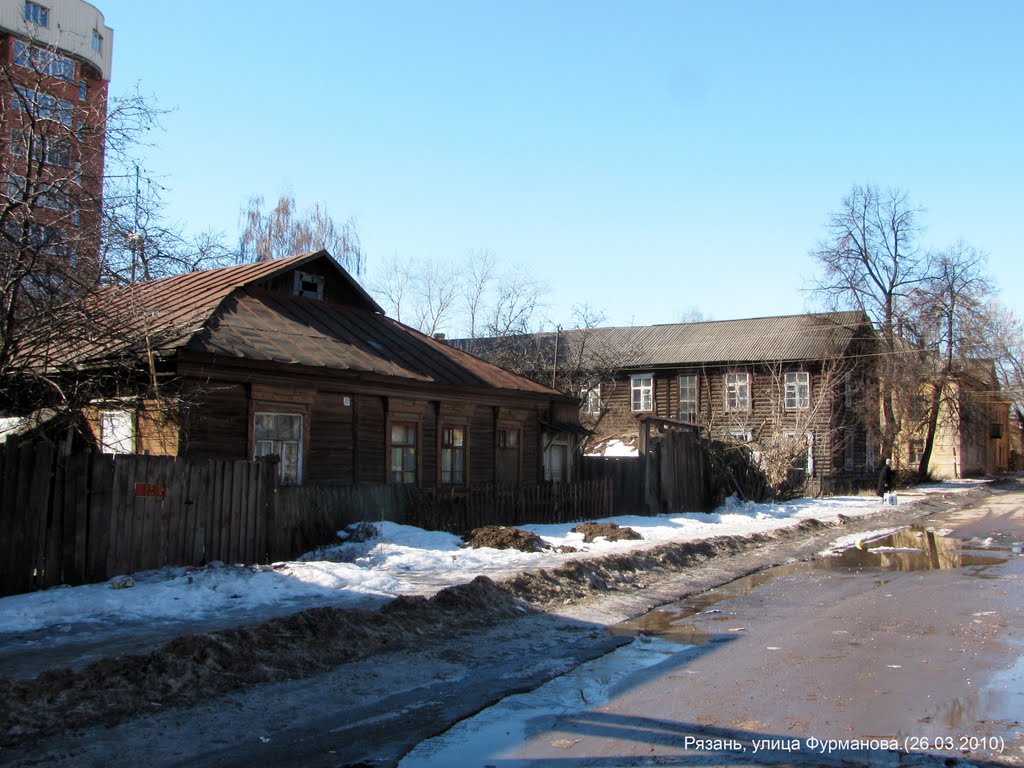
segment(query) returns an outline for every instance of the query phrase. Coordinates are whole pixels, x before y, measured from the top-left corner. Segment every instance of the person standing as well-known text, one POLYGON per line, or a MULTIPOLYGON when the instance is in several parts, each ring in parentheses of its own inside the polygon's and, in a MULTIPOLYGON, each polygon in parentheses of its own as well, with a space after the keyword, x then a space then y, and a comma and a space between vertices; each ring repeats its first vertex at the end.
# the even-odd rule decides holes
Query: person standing
POLYGON ((892 459, 887 457, 879 475, 877 489, 877 495, 883 497, 892 490, 894 471, 892 467, 892 459))

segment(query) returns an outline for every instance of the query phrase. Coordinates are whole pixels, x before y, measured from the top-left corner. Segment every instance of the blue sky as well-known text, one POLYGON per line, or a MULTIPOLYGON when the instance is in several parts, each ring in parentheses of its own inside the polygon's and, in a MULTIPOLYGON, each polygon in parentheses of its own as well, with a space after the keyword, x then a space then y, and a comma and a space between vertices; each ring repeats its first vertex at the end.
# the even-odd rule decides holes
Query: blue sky
POLYGON ((605 311, 610 325, 676 322, 690 306, 715 319, 797 313, 809 307, 802 289, 816 268, 807 253, 823 235, 825 221, 854 183, 904 187, 924 211, 925 245, 940 248, 960 239, 987 253, 1007 304, 1023 315, 1021 243, 1016 231, 1022 208, 1024 93, 1024 2, 557 2, 295 0, 288 2, 95 0, 115 34, 112 92, 139 87, 171 110, 147 160, 167 187, 168 214, 192 230, 218 230, 236 238, 241 205, 252 194, 292 193, 301 208, 322 201, 337 220, 354 217, 371 269, 387 256, 460 260, 472 249, 491 249, 503 265, 520 265, 551 285, 549 316, 567 324, 572 304, 587 302, 605 311))

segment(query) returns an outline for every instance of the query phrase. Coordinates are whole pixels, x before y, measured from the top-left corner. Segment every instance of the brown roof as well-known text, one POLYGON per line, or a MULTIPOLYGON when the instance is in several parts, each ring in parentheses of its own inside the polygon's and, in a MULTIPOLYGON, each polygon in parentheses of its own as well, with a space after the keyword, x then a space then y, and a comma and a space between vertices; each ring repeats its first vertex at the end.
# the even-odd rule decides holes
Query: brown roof
POLYGON ((450 347, 381 314, 255 288, 247 288, 232 295, 213 316, 203 332, 195 335, 186 347, 191 350, 224 356, 316 367, 458 386, 496 388, 552 394, 556 391, 450 347))
POLYGON ((141 354, 145 347, 144 337, 155 351, 166 356, 183 349, 235 358, 298 365, 456 386, 493 388, 553 395, 561 393, 436 341, 385 316, 382 309, 325 250, 279 260, 183 274, 141 284, 110 288, 100 296, 106 322, 97 322, 94 343, 65 350, 62 360, 80 365, 98 364, 106 357, 141 354), (354 303, 340 304, 266 290, 266 281, 315 260, 328 261, 353 290, 354 303))

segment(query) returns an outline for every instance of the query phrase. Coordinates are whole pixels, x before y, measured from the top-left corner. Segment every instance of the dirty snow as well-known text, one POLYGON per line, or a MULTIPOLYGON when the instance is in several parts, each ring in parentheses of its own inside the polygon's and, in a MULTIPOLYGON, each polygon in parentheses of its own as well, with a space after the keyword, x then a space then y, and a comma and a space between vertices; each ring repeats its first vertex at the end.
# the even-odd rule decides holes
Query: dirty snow
MULTIPOLYGON (((170 568, 132 574, 133 587, 114 589, 122 576, 104 583, 53 589, 0 599, 0 637, 52 629, 57 633, 71 633, 76 629, 96 629, 113 624, 166 621, 201 621, 241 613, 258 620, 262 615, 317 605, 346 607, 371 604, 399 595, 431 594, 447 586, 468 582, 480 574, 499 580, 523 571, 554 568, 572 558, 593 556, 723 535, 747 535, 795 525, 808 517, 832 522, 839 514, 855 518, 885 510, 878 497, 857 496, 799 500, 775 504, 758 504, 731 499, 713 513, 680 513, 653 517, 619 516, 604 521, 634 528, 644 540, 610 542, 602 538, 585 545, 582 534, 570 532, 576 523, 523 526, 554 547, 565 544, 579 550, 571 554, 549 551, 533 553, 485 548, 464 550, 460 537, 386 522, 377 524, 379 535, 365 542, 341 544, 310 553, 296 561, 251 567, 215 563, 199 568, 170 568)), ((979 483, 966 481, 923 486, 905 495, 910 503, 930 494, 968 491, 979 483)), ((862 532, 855 539, 874 538, 862 532)))
MULTIPOLYGON (((400 768, 415 768, 442 765, 452 768, 476 768, 482 764, 493 763, 506 767, 531 765, 534 761, 515 759, 518 748, 528 741, 539 720, 546 722, 559 715, 569 715, 582 710, 596 708, 610 700, 623 680, 641 669, 654 666, 678 654, 681 645, 656 638, 642 637, 613 652, 580 666, 568 674, 560 676, 531 692, 509 696, 471 718, 464 720, 439 736, 421 743, 400 762, 400 768)), ((565 743, 553 742, 552 746, 569 748, 574 742, 568 738, 565 743)))

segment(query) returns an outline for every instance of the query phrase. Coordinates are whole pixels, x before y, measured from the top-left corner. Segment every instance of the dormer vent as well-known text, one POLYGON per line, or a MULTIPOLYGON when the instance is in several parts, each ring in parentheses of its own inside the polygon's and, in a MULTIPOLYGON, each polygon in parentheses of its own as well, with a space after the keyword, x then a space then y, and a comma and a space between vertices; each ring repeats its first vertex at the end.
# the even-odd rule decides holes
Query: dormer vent
POLYGON ((296 270, 294 273, 293 291, 295 295, 314 299, 323 300, 325 280, 323 276, 307 273, 296 270))

